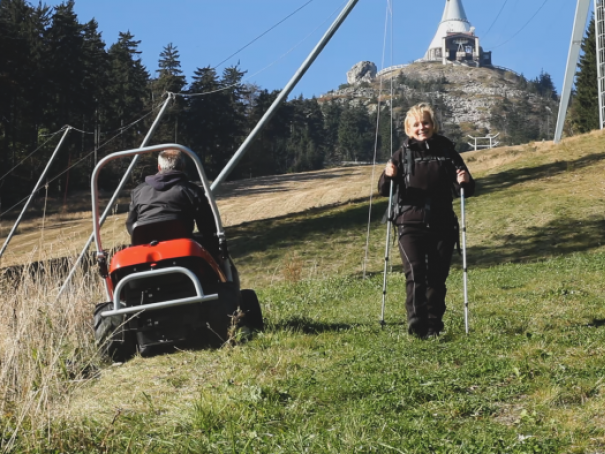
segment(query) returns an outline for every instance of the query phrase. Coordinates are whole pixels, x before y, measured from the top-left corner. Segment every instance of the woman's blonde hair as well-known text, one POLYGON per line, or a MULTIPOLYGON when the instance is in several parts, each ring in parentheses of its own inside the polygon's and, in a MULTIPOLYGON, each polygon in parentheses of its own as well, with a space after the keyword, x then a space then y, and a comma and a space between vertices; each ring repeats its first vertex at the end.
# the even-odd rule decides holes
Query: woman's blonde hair
POLYGON ((411 134, 411 127, 414 121, 418 118, 422 119, 424 117, 424 113, 428 113, 429 116, 434 128, 434 133, 439 133, 439 125, 436 118, 435 114, 432 108, 429 104, 424 103, 420 103, 415 105, 408 110, 404 123, 405 131, 408 136, 412 135, 411 134))

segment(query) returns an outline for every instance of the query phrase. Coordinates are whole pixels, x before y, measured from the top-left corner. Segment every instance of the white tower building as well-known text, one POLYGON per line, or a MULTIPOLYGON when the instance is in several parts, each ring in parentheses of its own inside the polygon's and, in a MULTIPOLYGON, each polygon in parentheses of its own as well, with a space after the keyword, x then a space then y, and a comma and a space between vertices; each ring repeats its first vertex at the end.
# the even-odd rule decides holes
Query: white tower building
POLYGON ((475 34, 475 29, 471 24, 468 19, 461 0, 447 0, 442 18, 437 31, 424 56, 420 61, 441 61, 445 64, 448 62, 458 62, 468 64, 475 66, 487 66, 491 65, 491 52, 485 52, 481 49, 479 39, 475 34))

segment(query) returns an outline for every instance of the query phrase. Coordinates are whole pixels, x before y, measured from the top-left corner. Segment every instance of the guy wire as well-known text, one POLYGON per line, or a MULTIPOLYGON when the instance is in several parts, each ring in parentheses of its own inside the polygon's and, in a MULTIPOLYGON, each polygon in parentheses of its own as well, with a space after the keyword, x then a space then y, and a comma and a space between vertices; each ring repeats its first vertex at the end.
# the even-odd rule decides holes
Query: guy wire
MULTIPOLYGON (((376 162, 380 120, 380 103, 381 105, 380 95, 382 94, 384 77, 380 77, 379 94, 377 104, 377 113, 376 128, 374 146, 373 162, 370 185, 370 195, 368 219, 366 237, 365 253, 362 266, 362 270, 363 278, 366 279, 367 269, 367 265, 369 253, 369 242, 371 223, 372 206, 374 190, 374 182, 376 170, 376 162)), ((391 60, 392 58, 392 44, 393 40, 392 19, 392 9, 391 0, 387 0, 387 4, 383 42, 383 49, 381 66, 384 70, 384 67, 388 27, 389 23, 389 16, 391 19, 391 60)), ((391 110, 392 108, 392 98, 391 100, 391 110)), ((391 88, 392 86, 392 77, 391 79, 391 88)), ((392 117, 391 119, 391 126, 392 124, 392 117)))

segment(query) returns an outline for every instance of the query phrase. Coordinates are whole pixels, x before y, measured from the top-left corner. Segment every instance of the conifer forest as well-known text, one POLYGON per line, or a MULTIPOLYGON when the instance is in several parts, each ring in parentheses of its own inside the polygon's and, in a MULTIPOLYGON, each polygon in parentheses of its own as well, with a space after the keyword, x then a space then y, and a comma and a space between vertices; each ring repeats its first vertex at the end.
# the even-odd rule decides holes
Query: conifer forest
MULTIPOLYGON (((208 66, 199 66, 189 81, 181 71, 178 47, 168 42, 158 58, 157 69, 146 68, 142 63, 137 38, 128 32, 121 32, 116 42, 109 44, 102 39, 96 20, 80 23, 71 0, 53 8, 40 4, 34 5, 24 0, 0 0, 0 166, 2 173, 0 183, 1 211, 29 193, 56 146, 61 128, 66 125, 73 127, 49 172, 47 189, 57 197, 89 187, 90 175, 96 161, 111 152, 139 147, 169 92, 176 94, 150 143, 179 143, 188 146, 202 158, 209 179, 215 177, 238 148, 279 93, 242 82, 247 70, 236 66, 226 67, 220 71, 208 66)), ((371 159, 374 151, 374 121, 365 109, 332 105, 320 106, 316 99, 300 98, 285 102, 231 175, 233 179, 323 168, 328 162, 346 159, 371 159)), ((101 184, 109 189, 115 186, 128 163, 111 167, 103 176, 101 184)), ((149 160, 138 165, 132 177, 133 184, 155 170, 155 164, 149 160)))

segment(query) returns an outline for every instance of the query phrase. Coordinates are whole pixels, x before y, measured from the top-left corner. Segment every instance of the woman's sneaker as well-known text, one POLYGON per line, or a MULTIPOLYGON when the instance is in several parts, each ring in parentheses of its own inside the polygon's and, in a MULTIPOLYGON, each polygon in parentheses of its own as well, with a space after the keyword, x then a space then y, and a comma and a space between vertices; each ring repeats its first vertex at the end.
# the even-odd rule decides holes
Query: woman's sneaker
POLYGON ((408 321, 408 334, 418 336, 416 337, 424 338, 427 334, 429 328, 426 321, 422 319, 414 317, 408 321))

